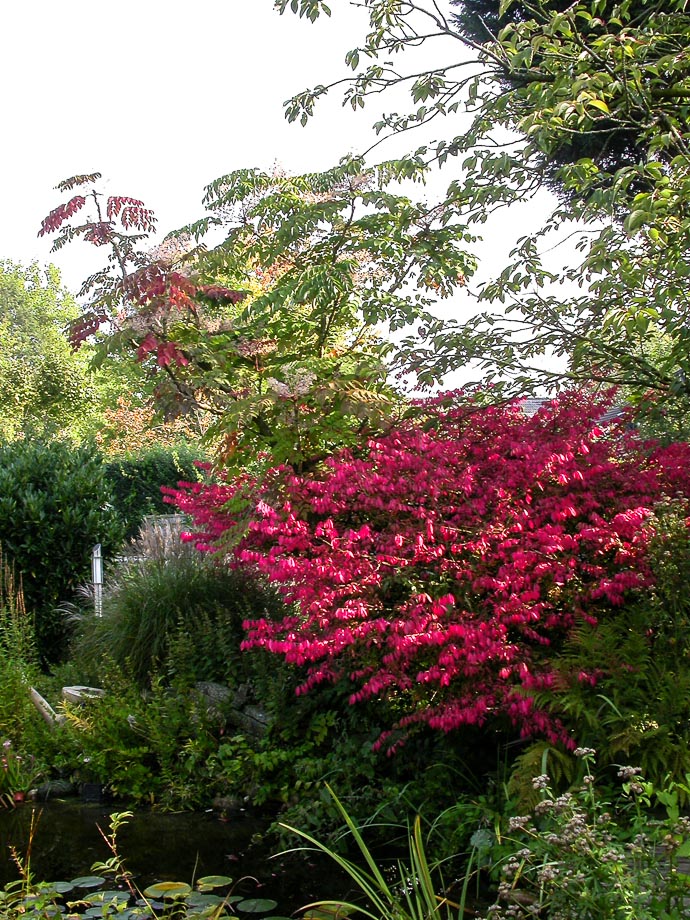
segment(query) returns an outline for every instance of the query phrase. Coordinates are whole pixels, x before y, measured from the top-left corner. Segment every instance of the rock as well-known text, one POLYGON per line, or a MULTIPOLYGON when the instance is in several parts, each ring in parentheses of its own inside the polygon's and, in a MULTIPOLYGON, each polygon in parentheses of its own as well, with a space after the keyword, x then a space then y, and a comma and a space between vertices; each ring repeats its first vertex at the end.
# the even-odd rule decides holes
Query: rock
POLYGON ((46 801, 52 798, 61 798, 69 796, 76 795, 77 791, 75 784, 67 780, 52 780, 44 782, 31 791, 30 798, 39 801, 46 801))
POLYGON ((62 693, 63 699, 72 703, 81 703, 94 698, 100 698, 105 696, 105 690, 81 685, 74 685, 76 686, 62 687, 62 693))
POLYGON ((255 705, 247 705, 241 710, 232 710, 229 715, 230 720, 238 727, 247 734, 259 738, 264 737, 268 729, 269 721, 269 717, 265 711, 259 706, 255 705))

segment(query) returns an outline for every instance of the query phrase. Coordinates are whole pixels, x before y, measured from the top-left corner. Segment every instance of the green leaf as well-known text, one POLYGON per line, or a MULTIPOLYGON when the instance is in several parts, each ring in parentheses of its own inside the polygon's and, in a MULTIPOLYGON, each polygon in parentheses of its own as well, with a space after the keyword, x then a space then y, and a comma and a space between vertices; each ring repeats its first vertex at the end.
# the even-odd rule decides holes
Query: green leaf
POLYGON ((596 98, 593 98, 588 101, 588 106, 595 108, 607 114, 611 114, 608 106, 604 100, 596 98))
POLYGON ((183 898, 190 894, 193 890, 190 885, 181 882, 169 881, 157 883, 146 888, 143 893, 146 898, 161 898, 166 899, 183 898))
POLYGON ((235 909, 248 913, 265 913, 271 911, 277 906, 277 902, 271 899, 266 899, 257 898, 253 899, 248 899, 240 901, 235 905, 235 909))
POLYGON ((628 233, 632 234, 638 229, 649 219, 649 212, 642 210, 633 210, 624 221, 624 226, 628 233))

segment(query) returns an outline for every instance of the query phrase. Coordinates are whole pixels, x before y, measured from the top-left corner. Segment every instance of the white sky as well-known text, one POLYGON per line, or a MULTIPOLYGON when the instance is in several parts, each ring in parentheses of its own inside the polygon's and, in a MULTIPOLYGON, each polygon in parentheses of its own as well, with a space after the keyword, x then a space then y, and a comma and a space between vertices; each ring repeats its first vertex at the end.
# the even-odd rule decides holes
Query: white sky
POLYGON ((115 3, 95 3, 90 0, 24 0, 4 3, 0 12, 2 109, 3 133, 0 176, 0 259, 56 261, 71 287, 80 281, 77 253, 49 256, 50 242, 36 238, 42 217, 62 199, 52 188, 64 177, 99 170, 108 181, 108 192, 142 198, 156 213, 165 232, 202 215, 201 197, 205 184, 233 169, 251 166, 269 167, 276 161, 292 172, 329 167, 364 138, 371 117, 358 118, 332 104, 305 130, 284 120, 282 103, 290 94, 343 72, 342 58, 360 32, 361 14, 343 0, 333 0, 333 19, 322 18, 313 25, 288 13, 281 17, 272 9, 272 0, 157 0, 119 0, 115 3))
MULTIPOLYGON (((203 186, 233 169, 278 164, 292 173, 332 167, 345 153, 365 150, 375 138, 371 126, 382 109, 408 111, 410 100, 385 96, 380 103, 353 114, 336 95, 322 102, 306 128, 285 121, 282 102, 297 91, 347 75, 343 56, 366 34, 367 14, 344 0, 331 0, 332 15, 312 24, 289 13, 279 16, 270 0, 123 0, 108 3, 89 0, 5 0, 0 9, 2 112, 0 187, 0 260, 58 264, 65 284, 75 292, 84 278, 105 263, 102 252, 79 242, 51 256, 49 239, 36 238, 42 218, 64 198, 53 188, 60 180, 79 173, 102 172, 108 193, 139 198, 156 213, 161 235, 202 216, 203 186)), ((490 267, 501 265, 513 240, 541 224, 545 207, 532 205, 504 215, 484 229, 483 257, 490 267)), ((414 69, 457 60, 458 42, 426 42, 414 69)), ((424 139, 413 133, 398 141, 398 148, 379 148, 382 158, 413 148, 424 139)), ((443 315, 461 315, 469 308, 465 294, 442 304, 443 315)), ((453 178, 452 168, 443 169, 427 193, 431 198, 453 178)), ((440 124, 434 129, 449 137, 452 126, 440 124)))
MULTIPOLYGON (((203 215, 201 199, 205 184, 236 168, 255 166, 268 168, 275 162, 293 172, 327 168, 348 152, 364 149, 374 139, 370 127, 377 116, 375 108, 354 114, 335 97, 321 104, 307 128, 285 122, 282 103, 292 93, 346 74, 343 57, 364 35, 367 15, 344 0, 331 0, 333 16, 312 24, 289 13, 279 17, 271 0, 195 0, 194 5, 180 0, 119 0, 115 3, 95 3, 91 0, 7 0, 0 11, 2 110, 3 133, 0 176, 0 260, 57 262, 69 287, 76 289, 84 274, 84 243, 50 256, 50 241, 36 238, 41 219, 62 199, 53 189, 58 181, 74 174, 101 171, 109 193, 138 197, 157 214, 163 233, 203 215)), ((429 43, 427 57, 437 63, 444 48, 429 43)), ((443 173, 443 185, 453 176, 443 173)), ((413 136, 404 145, 417 144, 413 136)), ((449 51, 457 56, 456 42, 449 51)))

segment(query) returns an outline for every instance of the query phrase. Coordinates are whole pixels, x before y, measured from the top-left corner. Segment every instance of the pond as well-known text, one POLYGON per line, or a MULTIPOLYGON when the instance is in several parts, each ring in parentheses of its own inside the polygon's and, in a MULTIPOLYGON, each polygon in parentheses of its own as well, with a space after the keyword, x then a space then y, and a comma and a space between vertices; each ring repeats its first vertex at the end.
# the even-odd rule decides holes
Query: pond
MULTIPOLYGON (((205 875, 227 875, 237 881, 237 893, 250 897, 257 894, 278 901, 280 913, 289 913, 316 899, 344 895, 347 882, 334 871, 336 867, 322 856, 309 852, 272 857, 276 843, 264 840, 268 820, 241 811, 222 821, 218 812, 169 814, 143 811, 134 815, 118 834, 118 846, 139 890, 156 881, 180 881, 190 883, 205 875)), ((14 809, 0 809, 0 886, 18 877, 18 870, 11 857, 12 846, 24 857, 30 844, 32 819, 35 826, 30 855, 32 872, 36 880, 50 881, 69 880, 89 873, 94 862, 107 860, 111 855, 98 829, 109 830, 109 814, 125 810, 124 806, 84 803, 76 799, 38 804, 26 803, 14 809)))

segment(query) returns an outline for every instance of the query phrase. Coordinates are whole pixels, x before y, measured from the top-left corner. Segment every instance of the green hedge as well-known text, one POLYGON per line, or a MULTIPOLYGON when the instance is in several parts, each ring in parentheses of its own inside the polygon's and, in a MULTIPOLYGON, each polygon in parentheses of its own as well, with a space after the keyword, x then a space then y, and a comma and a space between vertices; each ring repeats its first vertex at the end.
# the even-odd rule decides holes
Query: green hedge
POLYGON ((123 525, 113 505, 100 455, 94 448, 57 441, 43 442, 17 441, 0 445, 0 543, 21 577, 27 609, 35 615, 38 652, 43 663, 59 661, 64 655, 67 629, 63 612, 57 609, 59 604, 72 600, 79 585, 90 581, 92 547, 101 542, 105 555, 115 552, 123 540, 123 525))
POLYGON ((105 464, 105 476, 112 490, 114 506, 124 523, 127 539, 135 538, 145 515, 171 513, 171 506, 164 503, 161 491, 162 486, 175 487, 179 481, 195 481, 200 478, 196 461, 206 459, 199 450, 186 445, 173 448, 153 448, 122 456, 105 464))

